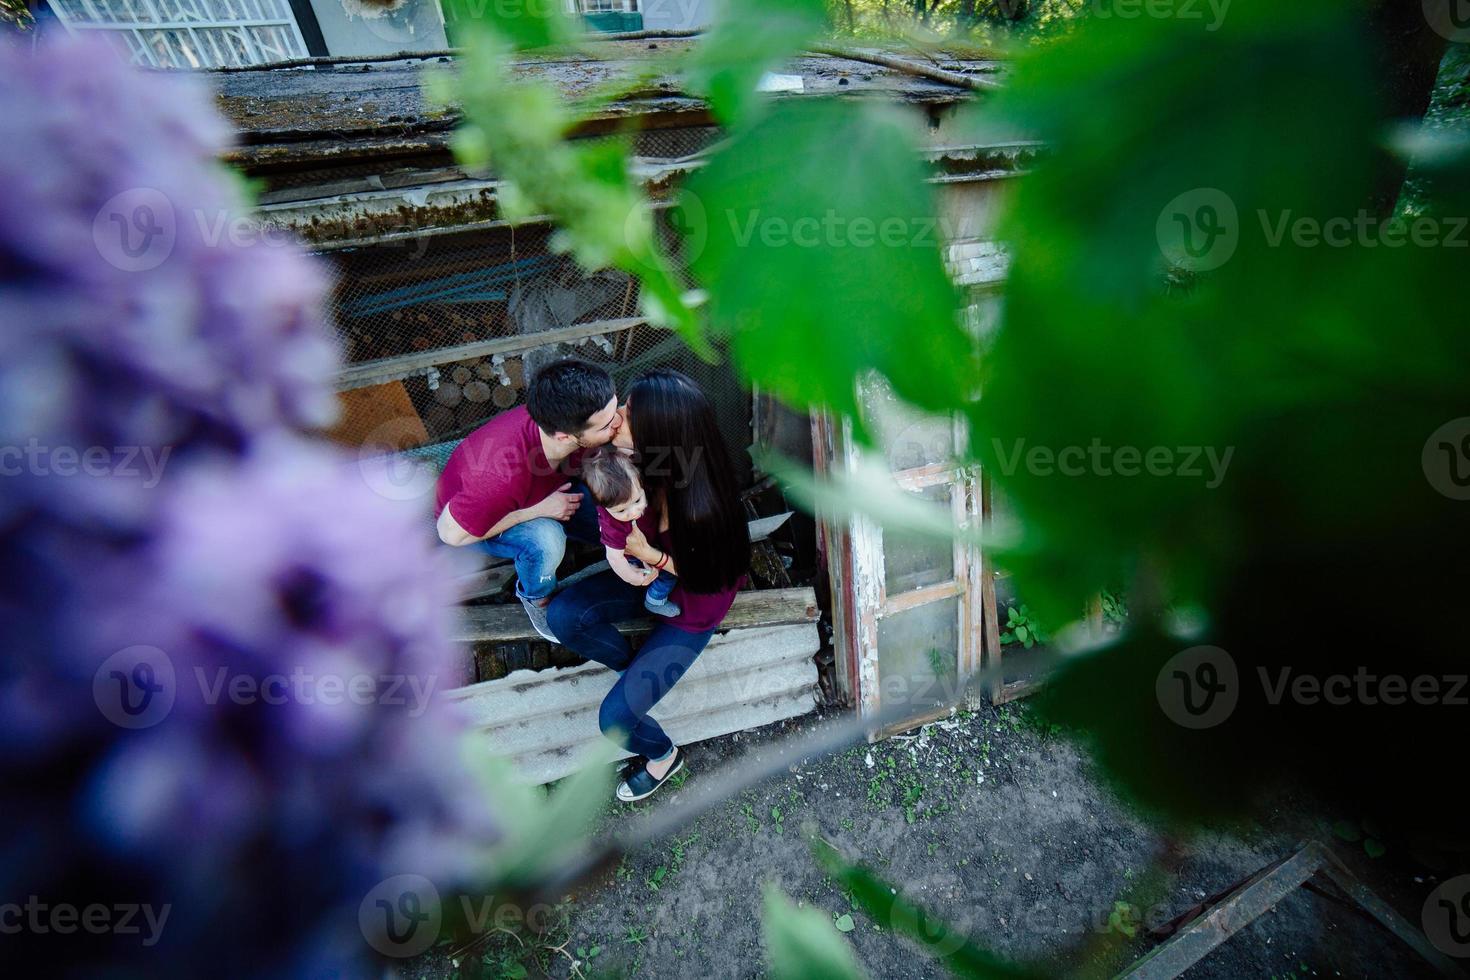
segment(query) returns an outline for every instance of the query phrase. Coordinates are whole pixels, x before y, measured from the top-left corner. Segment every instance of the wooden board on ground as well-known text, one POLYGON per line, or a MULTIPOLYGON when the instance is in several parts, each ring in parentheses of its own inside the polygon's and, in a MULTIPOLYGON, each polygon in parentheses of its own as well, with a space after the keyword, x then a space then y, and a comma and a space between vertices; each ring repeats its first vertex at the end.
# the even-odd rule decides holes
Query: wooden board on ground
MULTIPOLYGON (((721 625, 721 630, 815 622, 819 615, 814 589, 810 587, 747 591, 738 594, 730 611, 721 625)), ((461 610, 461 620, 454 639, 465 642, 506 642, 537 639, 525 613, 518 604, 469 607, 461 610)), ((647 632, 653 625, 647 618, 617 625, 621 631, 628 634, 647 632)))
POLYGON ((413 405, 402 381, 392 382, 338 392, 340 415, 338 423, 326 433, 330 440, 351 446, 361 446, 368 434, 385 436, 399 451, 427 444, 430 440, 428 432, 413 405))

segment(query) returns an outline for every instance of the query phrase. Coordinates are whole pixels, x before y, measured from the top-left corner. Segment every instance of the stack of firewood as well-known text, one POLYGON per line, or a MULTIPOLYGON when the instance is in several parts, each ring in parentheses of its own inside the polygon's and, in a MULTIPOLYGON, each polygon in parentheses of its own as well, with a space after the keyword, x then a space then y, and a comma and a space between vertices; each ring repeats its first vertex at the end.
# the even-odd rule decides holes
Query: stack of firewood
POLYGON ((491 413, 513 407, 521 398, 525 383, 524 365, 520 357, 497 354, 491 357, 465 360, 441 367, 437 386, 431 389, 433 402, 424 413, 424 420, 432 432, 442 433, 468 427, 488 417, 491 413))

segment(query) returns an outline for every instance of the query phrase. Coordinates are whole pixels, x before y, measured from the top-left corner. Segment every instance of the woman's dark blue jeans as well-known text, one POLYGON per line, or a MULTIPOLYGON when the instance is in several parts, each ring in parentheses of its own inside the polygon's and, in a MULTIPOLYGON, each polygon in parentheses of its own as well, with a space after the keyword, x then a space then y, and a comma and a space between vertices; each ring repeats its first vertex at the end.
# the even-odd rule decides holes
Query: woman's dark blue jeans
POLYGON ((547 609, 549 625, 562 644, 585 658, 601 663, 622 675, 602 703, 598 722, 603 733, 615 743, 636 754, 659 759, 671 750, 674 745, 658 723, 647 715, 698 658, 714 631, 692 633, 660 621, 635 655, 628 639, 616 630, 614 623, 639 618, 652 618, 644 608, 644 589, 626 583, 610 570, 572 585, 555 596, 547 609))

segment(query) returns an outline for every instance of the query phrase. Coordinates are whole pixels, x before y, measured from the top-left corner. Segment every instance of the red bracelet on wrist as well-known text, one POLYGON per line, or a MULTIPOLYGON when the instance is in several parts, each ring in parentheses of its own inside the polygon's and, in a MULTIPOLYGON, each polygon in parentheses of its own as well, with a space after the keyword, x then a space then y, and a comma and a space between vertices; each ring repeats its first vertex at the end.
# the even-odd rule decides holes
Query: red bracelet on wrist
POLYGON ((662 570, 667 566, 670 557, 667 552, 661 552, 661 557, 659 561, 655 563, 654 568, 657 570, 662 570))

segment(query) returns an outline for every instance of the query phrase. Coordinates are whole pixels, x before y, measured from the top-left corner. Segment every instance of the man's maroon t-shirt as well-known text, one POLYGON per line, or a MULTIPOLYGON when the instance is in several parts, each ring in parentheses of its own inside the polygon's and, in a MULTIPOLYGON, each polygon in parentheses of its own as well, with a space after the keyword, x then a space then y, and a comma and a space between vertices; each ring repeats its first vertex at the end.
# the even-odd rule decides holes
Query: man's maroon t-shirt
MULTIPOLYGON (((733 603, 742 579, 737 587, 713 593, 696 593, 685 589, 681 581, 670 595, 671 600, 680 607, 680 614, 665 621, 687 632, 705 632, 717 629, 733 603)), ((632 523, 617 520, 599 506, 599 526, 603 545, 623 551, 632 523)), ((659 531, 657 517, 652 510, 647 510, 637 521, 638 526, 648 540, 667 554, 672 552, 672 540, 668 531, 659 531)))
MULTIPOLYGON (((550 464, 542 447, 539 429, 524 406, 503 413, 470 434, 453 450, 437 483, 436 515, 448 506, 457 524, 472 535, 481 536, 508 514, 538 503, 570 480, 560 468, 550 464)), ((573 470, 581 453, 575 453, 564 464, 573 470)))

